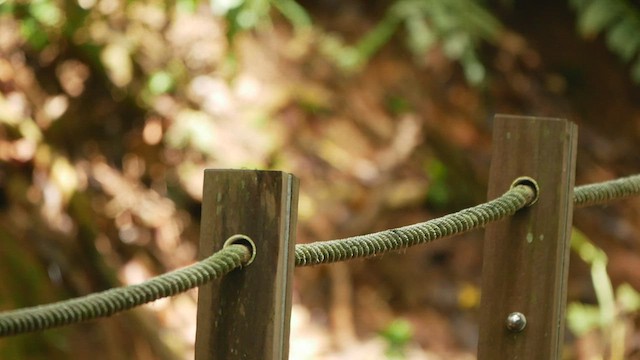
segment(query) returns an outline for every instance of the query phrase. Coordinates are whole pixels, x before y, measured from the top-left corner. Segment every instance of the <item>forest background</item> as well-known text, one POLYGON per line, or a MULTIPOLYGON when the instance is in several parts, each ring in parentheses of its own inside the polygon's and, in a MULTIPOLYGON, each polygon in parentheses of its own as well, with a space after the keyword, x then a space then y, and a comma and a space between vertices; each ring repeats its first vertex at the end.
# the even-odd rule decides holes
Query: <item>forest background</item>
MULTIPOLYGON (((628 0, 519 1, 515 0, 316 0, 172 0, 46 0, 24 1, 0 0, 0 276, 0 309, 4 310, 61 300, 131 283, 192 263, 196 258, 204 168, 246 168, 286 170, 301 178, 298 242, 320 241, 416 223, 485 201, 490 156, 492 116, 497 113, 569 118, 580 126, 576 184, 601 181, 640 172, 640 2, 628 0)), ((478 231, 374 259, 296 270, 291 345, 291 359, 475 359, 482 256, 482 232, 478 231)), ((565 359, 640 359, 640 200, 635 198, 607 206, 576 210, 570 272, 565 359)), ((195 291, 113 317, 40 333, 0 339, 2 359, 192 359, 195 330, 195 291)))

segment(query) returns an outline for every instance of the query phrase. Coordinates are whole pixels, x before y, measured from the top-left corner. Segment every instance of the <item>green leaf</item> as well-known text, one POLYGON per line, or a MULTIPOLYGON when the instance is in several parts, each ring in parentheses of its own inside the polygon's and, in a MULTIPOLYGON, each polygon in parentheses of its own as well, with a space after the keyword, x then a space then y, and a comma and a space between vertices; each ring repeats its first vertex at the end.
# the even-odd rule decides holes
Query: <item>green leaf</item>
POLYGON ((472 45, 470 35, 465 32, 458 32, 449 36, 444 39, 443 48, 445 54, 449 59, 459 60, 467 51, 471 49, 472 45))
POLYGON ((597 306, 583 304, 581 303, 570 303, 567 308, 567 325, 569 328, 575 335, 580 336, 594 329, 600 328, 600 312, 597 306))
POLYGON ((351 71, 356 69, 363 65, 364 62, 366 61, 355 48, 351 47, 344 47, 338 49, 334 54, 334 59, 338 65, 340 67, 345 70, 351 71))
POLYGON ((30 2, 29 11, 33 17, 43 24, 49 26, 55 26, 61 23, 63 19, 63 14, 61 10, 51 1, 43 0, 30 2))
POLYGON ((169 92, 173 87, 175 83, 173 78, 170 73, 164 71, 160 71, 153 74, 149 79, 148 83, 148 87, 151 92, 156 95, 163 94, 169 92))
POLYGON ((437 39, 436 35, 430 28, 425 18, 419 14, 414 14, 406 18, 406 25, 408 38, 407 42, 410 49, 417 54, 423 54, 431 48, 436 43, 437 39))
POLYGON ((478 60, 473 52, 470 52, 461 59, 461 62, 467 81, 473 85, 479 85, 485 80, 486 72, 484 65, 478 60))
POLYGON ((631 17, 625 17, 622 21, 615 23, 607 34, 606 41, 611 50, 614 52, 624 60, 629 61, 637 52, 640 45, 638 37, 640 36, 640 25, 631 17))
POLYGON ((177 11, 180 12, 184 13, 188 13, 190 14, 195 12, 197 7, 197 0, 177 0, 175 6, 177 11))
POLYGON ((386 43, 387 43, 395 32, 401 19, 396 16, 393 12, 388 12, 384 19, 362 39, 359 42, 356 46, 359 54, 362 59, 369 59, 386 43))
POLYGON ((213 12, 220 15, 224 15, 227 21, 227 37, 232 43, 237 33, 251 29, 259 25, 262 21, 269 20, 269 12, 271 8, 271 4, 270 0, 211 0, 210 4, 213 12))
POLYGON ((16 5, 13 1, 0 0, 0 15, 9 14, 13 14, 16 10, 16 5))
POLYGON ((408 112, 412 110, 411 107, 411 103, 405 98, 397 95, 393 95, 388 98, 387 97, 386 106, 388 110, 392 115, 397 116, 408 112))
POLYGON ((618 1, 606 0, 596 0, 587 4, 578 19, 578 26, 580 33, 584 36, 591 36, 597 34, 608 26, 620 16, 623 12, 624 8, 618 1))
POLYGON ((640 294, 632 287, 626 283, 621 285, 617 288, 616 295, 616 299, 623 311, 628 312, 637 312, 640 308, 640 294))
POLYGON ((442 0, 447 7, 448 12, 457 15, 458 19, 456 26, 459 30, 464 30, 476 38, 481 38, 490 41, 494 41, 502 28, 500 22, 488 11, 475 1, 463 0, 442 0))
POLYGON ((592 265, 596 261, 604 257, 606 259, 604 252, 592 244, 585 234, 580 231, 574 227, 571 234, 571 249, 576 252, 585 263, 592 265))
POLYGON ((23 36, 32 47, 36 50, 41 50, 48 45, 49 41, 47 34, 41 27, 38 23, 34 18, 26 18, 21 22, 20 26, 20 30, 23 36))
POLYGON ((443 34, 450 32, 457 28, 459 25, 458 18, 447 8, 446 4, 440 1, 436 1, 431 5, 434 5, 426 10, 426 14, 428 14, 430 22, 443 34))
POLYGON ((401 319, 396 319, 383 330, 380 334, 386 341, 388 346, 387 351, 387 357, 395 359, 403 359, 406 346, 411 340, 413 336, 413 329, 411 325, 407 320, 401 319))
POLYGON ((449 172, 444 163, 437 159, 433 159, 427 163, 425 169, 430 181, 427 196, 427 202, 437 208, 443 208, 448 204, 451 198, 451 194, 448 182, 449 172))
POLYGON ((304 28, 311 26, 312 22, 310 17, 306 10, 299 4, 293 0, 273 0, 273 4, 291 23, 294 27, 299 29, 304 28))

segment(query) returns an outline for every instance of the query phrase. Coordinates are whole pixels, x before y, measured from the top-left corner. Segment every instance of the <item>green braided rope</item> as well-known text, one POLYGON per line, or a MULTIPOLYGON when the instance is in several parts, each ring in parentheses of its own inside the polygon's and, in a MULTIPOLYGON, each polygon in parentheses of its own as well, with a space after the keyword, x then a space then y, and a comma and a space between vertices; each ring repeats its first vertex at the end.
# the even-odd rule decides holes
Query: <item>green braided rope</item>
POLYGON ((142 283, 125 287, 115 288, 81 297, 55 303, 0 313, 0 336, 6 336, 29 332, 37 331, 106 316, 144 304, 161 298, 175 295, 204 284, 225 274, 239 267, 249 259, 250 253, 247 247, 240 245, 230 245, 207 258, 190 266, 161 275, 142 283))
POLYGON ((435 219, 421 223, 365 235, 350 237, 350 238, 297 245, 295 249, 296 258, 295 262, 296 266, 305 266, 330 263, 356 258, 370 257, 389 251, 408 247, 465 232, 483 226, 488 223, 512 215, 517 211, 528 205, 534 198, 534 191, 528 186, 520 185, 514 187, 497 199, 435 219))
POLYGON ((640 175, 634 175, 609 181, 587 185, 576 187, 574 190, 574 207, 582 207, 605 203, 609 201, 640 194, 640 175))
MULTIPOLYGON (((174 295, 204 284, 241 266, 250 258, 250 251, 243 245, 230 245, 204 260, 190 266, 159 276, 137 285, 112 289, 56 303, 0 313, 0 337, 41 330, 111 315, 161 298, 174 295)), ((295 245, 295 266, 304 266, 341 261, 356 258, 369 257, 389 251, 404 248, 469 231, 514 214, 518 210, 528 205, 535 198, 531 187, 520 185, 513 188, 497 199, 464 210, 422 223, 351 238, 295 245)), ((574 193, 574 205, 578 207, 598 204, 640 193, 640 174, 606 182, 576 187, 574 193)))
MULTIPOLYGON (((497 199, 451 214, 425 222, 395 229, 387 230, 376 233, 335 240, 296 245, 296 266, 305 266, 330 263, 351 259, 370 257, 389 251, 408 247, 459 234, 485 225, 511 215, 528 204, 532 200, 533 192, 528 186, 516 186, 497 199)), ((635 175, 613 180, 574 188, 574 206, 579 207, 599 204, 633 195, 640 195, 640 175, 635 175)))

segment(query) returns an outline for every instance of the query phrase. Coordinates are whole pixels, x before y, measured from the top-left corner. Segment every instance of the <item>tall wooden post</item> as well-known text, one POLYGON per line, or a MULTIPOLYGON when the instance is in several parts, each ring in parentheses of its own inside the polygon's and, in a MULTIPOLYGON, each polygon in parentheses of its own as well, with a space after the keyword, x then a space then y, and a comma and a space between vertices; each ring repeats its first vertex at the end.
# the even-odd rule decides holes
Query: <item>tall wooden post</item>
POLYGON ((289 331, 291 304, 298 191, 298 180, 291 174, 274 171, 228 170, 205 170, 199 257, 204 258, 221 249, 225 241, 233 235, 242 234, 252 239, 256 247, 256 257, 250 265, 226 275, 221 279, 199 289, 195 358, 199 360, 228 359, 254 359, 279 360, 288 358, 289 331))
POLYGON ((539 197, 536 203, 503 220, 487 225, 485 235, 482 280, 482 290, 478 360, 507 359, 559 359, 563 343, 564 319, 568 270, 570 235, 572 225, 573 195, 577 134, 577 126, 563 119, 524 117, 497 115, 494 122, 493 149, 488 195, 491 199, 503 194, 517 177, 528 176, 536 181, 539 187, 539 197))

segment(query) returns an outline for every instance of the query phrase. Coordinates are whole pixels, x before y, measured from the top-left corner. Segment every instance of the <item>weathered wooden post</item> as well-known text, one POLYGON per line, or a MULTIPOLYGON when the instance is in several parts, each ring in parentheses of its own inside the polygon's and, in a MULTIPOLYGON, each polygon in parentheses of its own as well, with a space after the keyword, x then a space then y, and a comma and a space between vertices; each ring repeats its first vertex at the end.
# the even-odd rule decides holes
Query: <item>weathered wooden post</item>
POLYGON ((203 258, 222 248, 225 241, 233 235, 241 234, 250 238, 256 245, 256 256, 251 264, 242 269, 233 271, 219 280, 199 289, 195 358, 199 360, 225 359, 253 359, 280 360, 288 358, 289 332, 291 304, 298 191, 298 180, 291 174, 275 171, 231 170, 205 170, 199 257, 203 258))
POLYGON ((494 124, 493 149, 488 195, 491 200, 507 191, 516 177, 525 176, 533 178, 539 186, 539 197, 536 203, 503 220, 487 225, 484 245, 479 347, 478 356, 479 360, 509 359, 559 359, 563 344, 570 237, 572 222, 574 175, 577 138, 577 125, 562 119, 496 115, 494 124))

